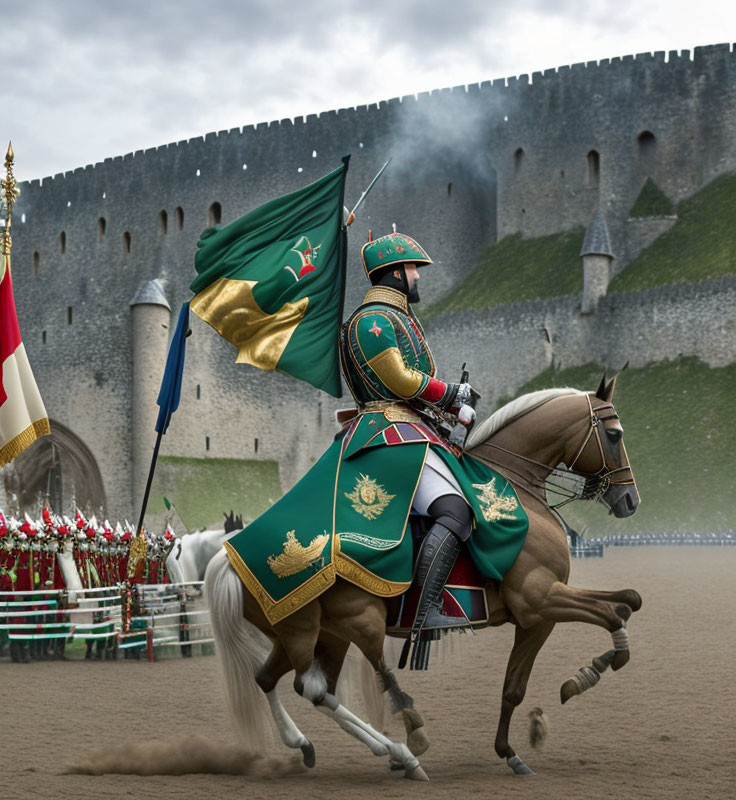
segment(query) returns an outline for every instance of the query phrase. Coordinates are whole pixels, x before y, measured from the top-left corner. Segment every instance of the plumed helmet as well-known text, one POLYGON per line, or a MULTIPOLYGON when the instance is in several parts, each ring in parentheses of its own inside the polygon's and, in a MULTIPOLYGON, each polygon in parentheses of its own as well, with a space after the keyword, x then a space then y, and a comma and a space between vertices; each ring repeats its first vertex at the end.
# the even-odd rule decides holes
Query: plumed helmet
POLYGON ((411 237, 401 233, 391 233, 368 242, 362 247, 361 254, 364 268, 369 281, 372 273, 384 268, 409 262, 415 263, 419 266, 433 263, 426 251, 411 237))

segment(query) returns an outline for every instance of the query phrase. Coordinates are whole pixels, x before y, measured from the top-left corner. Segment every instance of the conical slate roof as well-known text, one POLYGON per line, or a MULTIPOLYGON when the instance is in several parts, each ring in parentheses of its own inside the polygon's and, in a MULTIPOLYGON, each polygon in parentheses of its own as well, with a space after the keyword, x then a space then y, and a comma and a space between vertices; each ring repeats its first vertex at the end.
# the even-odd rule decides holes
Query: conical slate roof
POLYGON ((160 305, 170 310, 170 306, 164 293, 162 283, 157 279, 142 281, 129 305, 134 306, 146 304, 151 305, 160 305))
POLYGON ((615 258, 612 250, 609 232, 603 213, 599 211, 592 220, 586 232, 580 255, 582 257, 588 255, 603 255, 615 258))

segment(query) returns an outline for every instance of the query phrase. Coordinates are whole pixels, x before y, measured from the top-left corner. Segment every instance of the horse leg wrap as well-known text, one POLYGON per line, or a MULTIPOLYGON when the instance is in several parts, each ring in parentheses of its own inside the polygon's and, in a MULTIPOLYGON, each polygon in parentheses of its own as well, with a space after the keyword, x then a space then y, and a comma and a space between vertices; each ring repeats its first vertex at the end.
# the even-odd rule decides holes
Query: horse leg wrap
POLYGON ((600 679, 600 673, 593 667, 584 666, 580 668, 575 675, 571 676, 573 681, 577 686, 580 694, 596 685, 600 679))
POLYGON ((613 643, 615 651, 628 651, 630 648, 629 634, 625 627, 625 624, 622 620, 622 626, 620 629, 616 630, 611 633, 613 643))
POLYGON ((298 728, 282 705, 274 688, 266 696, 273 718, 276 723, 282 742, 288 747, 296 749, 301 748, 310 742, 298 728))
POLYGON ((377 755, 389 755, 392 761, 401 762, 407 777, 420 780, 426 780, 426 776, 421 769, 418 761, 404 744, 395 742, 376 730, 340 704, 336 697, 328 693, 317 708, 323 713, 332 718, 346 731, 365 743, 377 755))
POLYGON ((518 755, 515 755, 507 758, 507 764, 513 771, 516 775, 535 775, 534 771, 528 767, 518 755))

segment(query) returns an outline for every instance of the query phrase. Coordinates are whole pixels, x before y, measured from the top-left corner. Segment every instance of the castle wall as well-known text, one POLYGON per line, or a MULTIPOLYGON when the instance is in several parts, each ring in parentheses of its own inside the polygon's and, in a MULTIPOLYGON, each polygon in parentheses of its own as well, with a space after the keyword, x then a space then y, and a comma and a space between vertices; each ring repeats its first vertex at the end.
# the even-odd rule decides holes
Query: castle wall
MULTIPOLYGON (((600 301, 595 314, 580 315, 580 296, 568 296, 501 306, 486 312, 466 311, 433 319, 426 328, 437 362, 452 379, 464 361, 468 362, 471 383, 482 395, 479 412, 485 414, 503 397, 513 396, 523 384, 551 366, 561 369, 594 362, 618 371, 628 361, 633 368, 685 356, 695 356, 712 367, 723 367, 736 361, 736 276, 695 284, 676 284, 624 294, 609 295, 600 301)), ((592 390, 597 387, 575 387, 592 390)))
MULTIPOLYGON (((213 202, 221 204, 223 224, 272 198, 311 182, 339 164, 343 154, 353 153, 345 200, 352 204, 388 156, 394 158, 351 229, 346 311, 358 304, 366 287, 357 255, 371 228, 376 236, 389 231, 392 223, 418 238, 437 262, 421 285, 424 302, 432 302, 463 280, 476 264, 480 250, 498 237, 518 232, 529 238, 587 224, 600 203, 605 210, 619 270, 652 232, 638 229, 629 246, 628 212, 648 175, 674 201, 691 194, 718 174, 736 168, 736 56, 726 44, 678 53, 630 56, 386 101, 379 104, 219 132, 126 155, 24 185, 15 209, 13 264, 17 304, 24 340, 51 417, 60 421, 87 444, 101 468, 111 514, 130 515, 132 500, 133 337, 130 301, 141 281, 160 278, 173 313, 190 294, 195 248, 213 202)), ((342 404, 290 379, 234 364, 235 350, 194 319, 181 407, 161 449, 165 455, 274 458, 287 486, 317 457, 333 433, 332 410, 342 404)), ((465 357, 493 378, 490 397, 511 392, 554 357, 575 364, 594 355, 586 336, 598 337, 601 355, 618 355, 618 318, 643 325, 650 338, 625 339, 646 362, 664 353, 690 351, 698 325, 670 325, 667 331, 646 322, 646 308, 635 314, 622 298, 604 299, 592 318, 579 318, 576 297, 543 305, 520 305, 486 315, 462 315, 436 322, 432 345, 441 350, 451 378, 465 357), (488 347, 462 333, 469 319, 473 330, 493 332, 488 347), (554 330, 551 343, 540 330, 554 330), (459 353, 474 341, 473 353, 459 353)), ((702 301, 684 315, 712 314, 714 301, 702 301)), ((674 302, 663 288, 652 295, 654 308, 674 302)), ((703 332, 711 329, 713 321, 699 316, 703 332)))

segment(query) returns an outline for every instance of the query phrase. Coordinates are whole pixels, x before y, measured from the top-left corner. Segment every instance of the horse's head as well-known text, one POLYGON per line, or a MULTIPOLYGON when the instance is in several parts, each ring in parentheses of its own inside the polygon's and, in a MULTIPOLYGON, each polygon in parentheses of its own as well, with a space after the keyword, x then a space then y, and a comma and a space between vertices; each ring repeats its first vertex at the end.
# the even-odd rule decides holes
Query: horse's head
POLYGON ((588 430, 582 442, 578 444, 567 462, 568 468, 588 477, 585 493, 587 497, 601 500, 616 517, 628 517, 635 512, 640 502, 640 498, 625 448, 621 423, 612 401, 616 383, 616 377, 606 381, 605 373, 597 392, 586 395, 589 408, 588 430))

